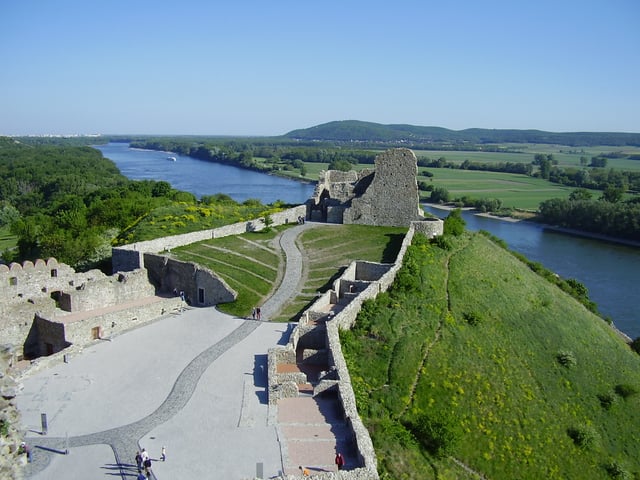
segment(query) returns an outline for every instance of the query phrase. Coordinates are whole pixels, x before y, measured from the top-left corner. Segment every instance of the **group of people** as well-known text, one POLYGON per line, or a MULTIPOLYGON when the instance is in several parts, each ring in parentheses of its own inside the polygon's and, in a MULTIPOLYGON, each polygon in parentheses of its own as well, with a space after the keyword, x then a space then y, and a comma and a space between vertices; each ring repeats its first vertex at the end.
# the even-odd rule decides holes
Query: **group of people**
POLYGON ((261 309, 258 305, 258 307, 254 307, 252 311, 252 319, 255 320, 261 320, 261 309))
MULTIPOLYGON (((336 465, 338 470, 342 470, 345 464, 345 461, 343 455, 339 452, 337 452, 334 461, 336 465)), ((299 470, 301 471, 302 476, 306 477, 310 475, 310 472, 308 468, 301 466, 299 466, 299 470)))
MULTIPOLYGON (((152 462, 150 457, 148 453, 144 447, 141 451, 136 452, 135 459, 138 470, 138 475, 137 480, 147 480, 151 478, 151 468, 152 462), (144 467, 144 473, 142 472, 144 467)), ((164 462, 166 459, 166 448, 167 447, 163 446, 161 451, 160 460, 164 462)))
POLYGON ((305 217, 303 216, 298 216, 297 219, 297 223, 300 224, 304 224, 305 222, 305 217))

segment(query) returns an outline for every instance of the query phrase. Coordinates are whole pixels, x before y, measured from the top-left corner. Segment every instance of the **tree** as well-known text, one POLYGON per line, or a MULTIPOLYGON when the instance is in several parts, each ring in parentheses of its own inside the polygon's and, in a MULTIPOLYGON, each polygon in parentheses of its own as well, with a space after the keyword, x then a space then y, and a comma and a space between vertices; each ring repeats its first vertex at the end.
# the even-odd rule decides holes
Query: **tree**
POLYGON ((617 203, 622 199, 624 191, 623 187, 617 187, 610 184, 606 186, 606 187, 602 195, 601 199, 608 202, 613 203, 617 203))
POLYGON ((450 195, 448 190, 443 187, 434 187, 431 193, 430 197, 430 201, 434 203, 447 203, 450 199, 450 195))
POLYGON ((592 197, 592 193, 588 190, 584 188, 579 188, 575 190, 569 195, 569 200, 574 201, 586 200, 590 200, 592 197))
POLYGON ((444 221, 444 225, 443 230, 445 234, 457 236, 461 235, 464 231, 466 223, 462 217, 461 213, 461 209, 452 210, 444 221))
POLYGON ((338 160, 332 160, 329 164, 328 169, 331 170, 349 171, 352 170, 352 164, 346 160, 340 159, 336 159, 338 160))

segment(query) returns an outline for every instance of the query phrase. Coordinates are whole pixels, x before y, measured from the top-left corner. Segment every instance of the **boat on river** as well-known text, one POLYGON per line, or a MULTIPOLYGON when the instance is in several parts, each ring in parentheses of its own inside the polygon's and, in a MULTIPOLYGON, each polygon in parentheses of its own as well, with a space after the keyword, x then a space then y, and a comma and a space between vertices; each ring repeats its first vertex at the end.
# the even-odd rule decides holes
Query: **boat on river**
POLYGON ((176 157, 172 156, 170 156, 166 158, 170 161, 174 161, 173 162, 177 161, 176 157))

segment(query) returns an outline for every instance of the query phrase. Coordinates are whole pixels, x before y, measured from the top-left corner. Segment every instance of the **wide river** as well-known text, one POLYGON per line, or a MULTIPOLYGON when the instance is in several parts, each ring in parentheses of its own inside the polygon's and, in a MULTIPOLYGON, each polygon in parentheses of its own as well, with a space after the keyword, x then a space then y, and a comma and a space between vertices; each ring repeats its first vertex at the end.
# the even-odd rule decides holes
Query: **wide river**
MULTIPOLYGON (((640 337, 640 309, 637 302, 640 295, 640 249, 601 241, 558 233, 529 222, 510 222, 476 216, 469 212, 462 212, 469 230, 486 230, 503 239, 510 248, 541 264, 565 278, 573 278, 584 284, 588 288, 591 299, 597 303, 600 311, 612 319, 617 327, 632 338, 640 337)), ((165 152, 131 149, 125 143, 112 143, 96 147, 115 163, 123 174, 131 179, 150 179, 167 181, 176 189, 193 193, 199 198, 204 195, 223 193, 241 202, 252 197, 268 204, 278 199, 293 204, 304 203, 313 193, 314 186, 265 174, 200 160, 165 152), (170 161, 167 157, 175 157, 176 161, 170 161)), ((425 210, 443 218, 447 212, 427 206, 425 210)))

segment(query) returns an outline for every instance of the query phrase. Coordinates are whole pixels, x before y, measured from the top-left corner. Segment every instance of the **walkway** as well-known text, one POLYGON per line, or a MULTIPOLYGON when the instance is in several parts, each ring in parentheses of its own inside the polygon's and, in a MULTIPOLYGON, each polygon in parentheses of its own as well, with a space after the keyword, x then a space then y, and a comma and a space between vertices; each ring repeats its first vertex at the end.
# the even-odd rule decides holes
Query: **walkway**
MULTIPOLYGON (((89 478, 107 475, 128 479, 135 478, 136 470, 133 459, 136 451, 144 446, 153 459, 158 459, 162 446, 167 446, 167 462, 154 461, 154 478, 211 478, 240 479, 260 476, 267 478, 281 474, 283 467, 277 428, 269 419, 266 370, 268 348, 287 342, 290 329, 288 324, 250 321, 225 315, 212 308, 187 310, 180 315, 167 315, 148 325, 86 348, 82 355, 26 379, 17 400, 33 453, 33 463, 28 466, 27 476, 36 479, 89 478), (40 435, 42 413, 48 414, 48 435, 40 435)), ((264 320, 276 314, 288 299, 296 294, 302 273, 302 258, 294 243, 300 232, 312 225, 306 224, 287 229, 280 238, 287 260, 283 282, 273 296, 263 304, 264 320)))

